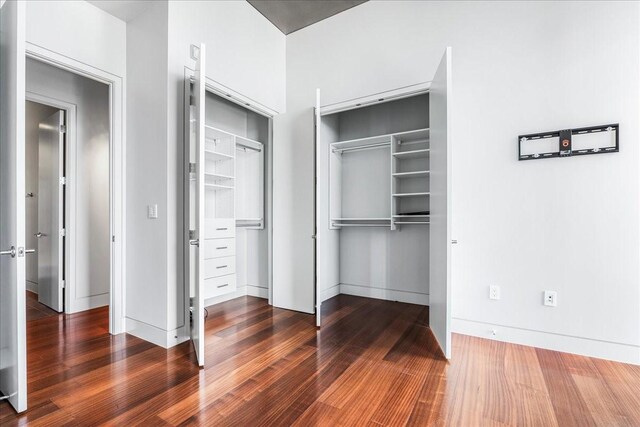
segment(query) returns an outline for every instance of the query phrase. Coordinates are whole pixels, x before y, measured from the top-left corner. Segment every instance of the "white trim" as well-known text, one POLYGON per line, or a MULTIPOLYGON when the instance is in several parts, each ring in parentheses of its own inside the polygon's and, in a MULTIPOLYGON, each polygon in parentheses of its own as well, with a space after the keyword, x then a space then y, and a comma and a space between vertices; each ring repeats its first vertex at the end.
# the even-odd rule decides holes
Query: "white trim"
POLYGON ((110 219, 111 236, 117 237, 111 246, 110 315, 109 329, 111 334, 118 334, 125 331, 125 318, 126 260, 126 224, 124 219, 126 210, 126 157, 125 153, 126 139, 124 131, 126 127, 125 80, 124 78, 49 50, 32 43, 26 42, 26 56, 91 79, 99 81, 109 86, 111 131, 110 182, 111 182, 110 201, 111 212, 110 219))
POLYGON ((234 292, 216 297, 205 299, 204 308, 214 305, 247 295, 247 286, 238 286, 235 292, 234 292))
POLYGON ((184 332, 183 327, 168 331, 131 318, 127 318, 126 323, 127 333, 164 348, 169 348, 188 340, 190 335, 184 332))
POLYGON ((37 295, 38 293, 38 285, 36 282, 32 282, 32 281, 27 280, 25 281, 26 285, 26 290, 32 293, 37 295))
POLYGON ((429 306, 429 295, 424 293, 420 293, 409 291, 398 290, 369 286, 340 283, 340 293, 349 295, 365 297, 407 303, 429 306))
POLYGON ((329 288, 321 291, 320 298, 321 299, 320 304, 323 302, 340 294, 340 284, 335 284, 337 285, 332 286, 329 288))
POLYGON ((431 85, 430 81, 385 91, 360 97, 320 106, 320 115, 326 115, 365 107, 371 105, 393 101, 426 93, 428 93, 431 85))
POLYGON ((516 344, 563 352, 633 364, 640 365, 640 346, 603 341, 587 338, 507 326, 469 320, 453 317, 452 322, 452 332, 472 336, 516 344), (497 332, 495 337, 493 331, 497 332))
POLYGON ((246 288, 246 295, 260 298, 267 299, 269 298, 269 289, 264 287, 251 285, 247 285, 246 288))

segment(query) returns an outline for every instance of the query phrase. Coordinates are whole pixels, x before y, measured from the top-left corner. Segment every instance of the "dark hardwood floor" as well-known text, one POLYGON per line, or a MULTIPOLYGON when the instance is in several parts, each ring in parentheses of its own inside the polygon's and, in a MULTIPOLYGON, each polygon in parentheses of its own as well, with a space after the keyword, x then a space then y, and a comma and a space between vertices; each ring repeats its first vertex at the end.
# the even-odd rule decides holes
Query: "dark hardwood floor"
POLYGON ((27 290, 26 295, 26 317, 27 321, 35 320, 47 317, 53 316, 57 316, 58 313, 45 305, 38 302, 38 295, 27 290))
POLYGON ((165 350, 129 335, 109 336, 107 309, 100 309, 69 316, 60 315, 28 321, 29 411, 17 417, 7 403, 0 403, 0 425, 164 425, 303 426, 324 425, 415 426, 442 425, 479 426, 527 425, 544 426, 640 426, 640 367, 458 335, 454 335, 452 361, 443 360, 427 326, 428 309, 424 307, 341 295, 323 304, 328 320, 320 332, 315 329, 313 316, 269 307, 265 300, 245 296, 210 308, 207 320, 206 369, 197 369, 190 342, 165 350))

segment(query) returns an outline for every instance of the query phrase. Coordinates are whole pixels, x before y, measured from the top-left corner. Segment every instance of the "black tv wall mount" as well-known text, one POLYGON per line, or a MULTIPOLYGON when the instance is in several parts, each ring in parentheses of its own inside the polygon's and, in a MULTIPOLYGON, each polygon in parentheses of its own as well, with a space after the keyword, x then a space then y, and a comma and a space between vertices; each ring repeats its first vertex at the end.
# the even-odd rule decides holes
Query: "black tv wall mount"
POLYGON ((568 157, 581 155, 611 153, 619 151, 619 124, 608 124, 606 125, 569 129, 518 136, 518 149, 519 160, 530 160, 559 157, 568 157))

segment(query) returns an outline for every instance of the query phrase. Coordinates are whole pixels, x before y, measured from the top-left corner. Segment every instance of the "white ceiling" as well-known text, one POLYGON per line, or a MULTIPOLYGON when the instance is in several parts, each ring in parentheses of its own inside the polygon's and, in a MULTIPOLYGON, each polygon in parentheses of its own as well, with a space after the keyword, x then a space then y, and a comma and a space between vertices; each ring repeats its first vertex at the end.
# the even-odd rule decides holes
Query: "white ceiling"
POLYGON ((151 0, 87 0, 88 2, 110 14, 126 22, 134 18, 151 6, 152 2, 151 0))

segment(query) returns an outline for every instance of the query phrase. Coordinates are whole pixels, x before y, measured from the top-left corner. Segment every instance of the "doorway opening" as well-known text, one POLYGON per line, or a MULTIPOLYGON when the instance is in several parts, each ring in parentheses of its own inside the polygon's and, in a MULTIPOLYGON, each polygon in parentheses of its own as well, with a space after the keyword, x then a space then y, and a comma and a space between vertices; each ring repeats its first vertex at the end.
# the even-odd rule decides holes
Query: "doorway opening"
MULTIPOLYGON (((26 261, 27 322, 62 313, 66 315, 110 305, 111 277, 111 182, 110 170, 111 122, 109 85, 105 84, 31 58, 27 58, 25 125, 26 240, 28 247, 37 249, 26 261)), ((99 323, 109 325, 109 310, 102 309, 106 321, 99 323)))

